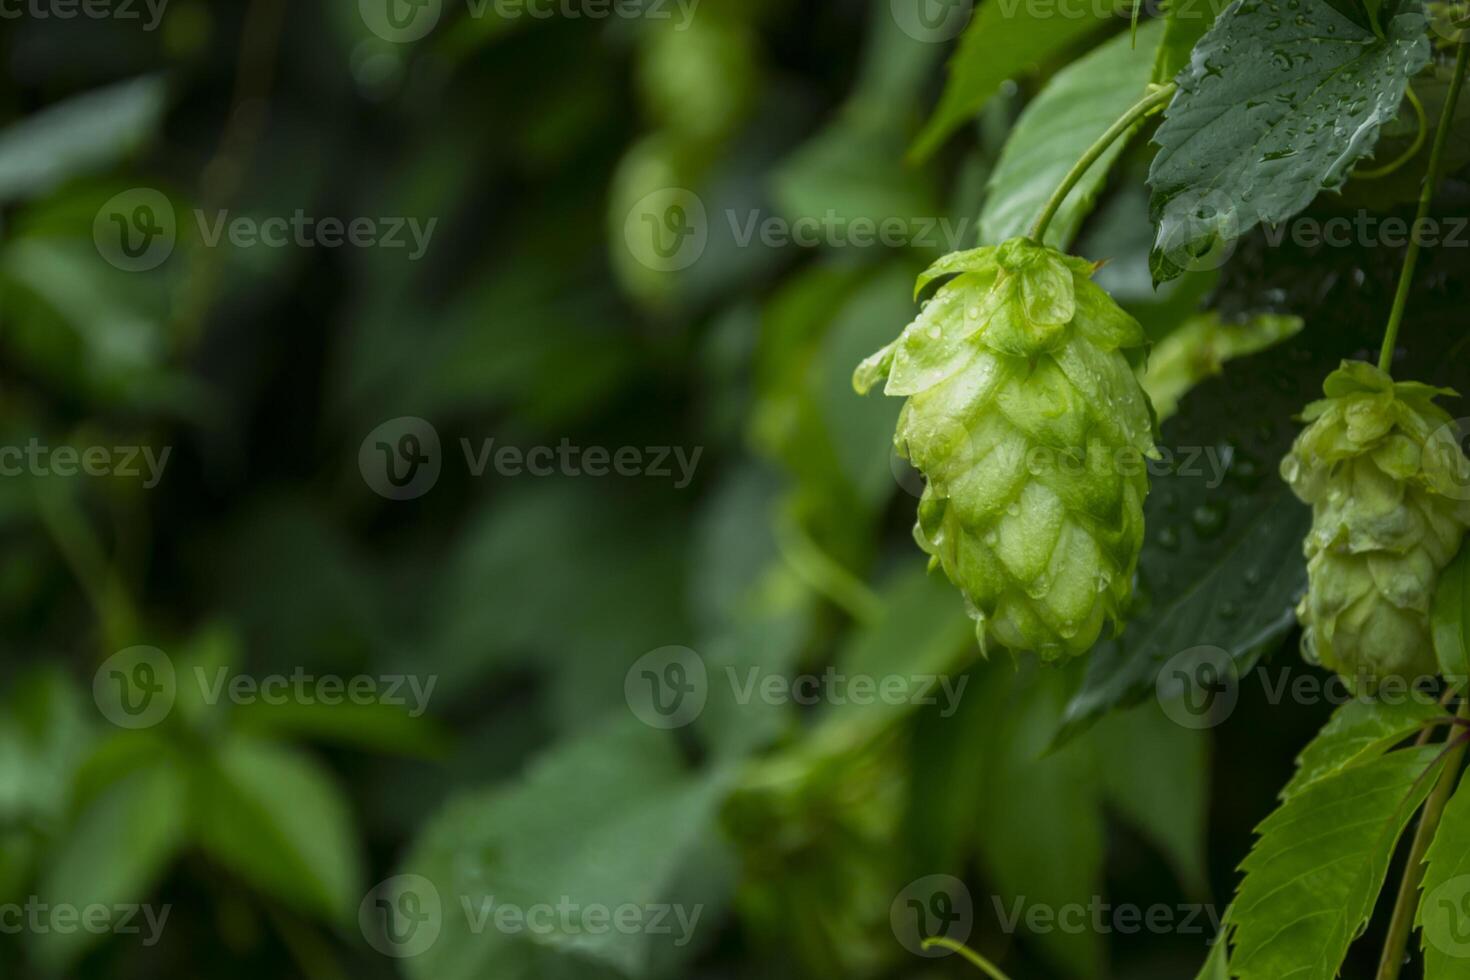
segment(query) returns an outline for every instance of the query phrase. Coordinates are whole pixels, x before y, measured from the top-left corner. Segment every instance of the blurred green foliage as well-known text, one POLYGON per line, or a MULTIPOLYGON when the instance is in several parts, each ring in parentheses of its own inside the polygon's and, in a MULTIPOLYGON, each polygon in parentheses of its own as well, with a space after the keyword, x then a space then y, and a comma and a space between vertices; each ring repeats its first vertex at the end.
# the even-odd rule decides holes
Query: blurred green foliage
MULTIPOLYGON (((941 872, 965 879, 974 898, 973 944, 1019 977, 1184 977, 1204 958, 1207 936, 1006 931, 999 912, 1022 903, 1210 902, 1318 715, 1272 726, 1244 713, 1215 737, 1175 726, 1150 702, 1052 745, 1080 676, 977 656, 959 598, 925 571, 909 537, 916 479, 890 451, 897 403, 852 396, 851 368, 912 318, 914 273, 1035 193, 1026 144, 1000 154, 1010 129, 1047 132, 1022 113, 1078 44, 1095 39, 1122 86, 1144 79, 1153 57, 1124 58, 1126 17, 1076 24, 1037 47, 1035 32, 982 72, 938 125, 959 138, 905 162, 940 90, 945 46, 906 33, 889 0, 703 0, 692 19, 495 16, 495 6, 445 4, 436 30, 409 44, 378 36, 353 4, 170 2, 154 31, 126 19, 30 17, 0 22, 7 78, 0 100, 0 446, 169 450, 160 478, 30 471, 0 477, 0 903, 168 905, 161 941, 55 930, 0 933, 0 975, 26 977, 473 977, 968 976, 964 963, 916 958, 897 941, 889 906, 911 880, 941 872), (692 943, 644 933, 516 935, 472 927, 459 900, 531 905, 563 897, 585 904, 666 903, 702 910, 692 943), (211 246, 207 229, 220 213, 258 220, 305 215, 435 222, 421 261, 402 248, 211 246), (691 480, 472 472, 462 447, 496 446, 678 447, 696 461, 691 480), (192 678, 225 676, 407 676, 434 683, 425 714, 389 704, 211 703, 192 678), (742 677, 820 675, 829 668, 867 677, 938 675, 966 686, 952 713, 937 705, 801 705, 738 697, 742 677), (696 650, 709 672, 708 707, 676 733, 644 726, 629 710, 624 681, 639 657, 672 644, 696 650), (384 500, 358 461, 367 434, 403 415, 429 420, 440 435, 443 470, 433 490, 411 501, 384 500), (399 962, 373 948, 359 913, 395 874, 433 881, 447 909, 433 946, 399 962), (642 200, 684 187, 707 209, 709 240, 700 260, 675 274, 648 267, 625 239, 642 200), (110 203, 141 188, 157 193, 175 215, 176 247, 154 269, 119 269, 101 245, 110 203), (140 645, 162 650, 180 682, 172 712, 136 731, 107 718, 93 680, 136 675, 140 645), (736 228, 750 221, 916 220, 934 231, 897 245, 739 243, 736 228)), ((1225 285, 1203 273, 1151 292, 1142 145, 1133 146, 1069 217, 1088 257, 1113 260, 1100 277, 1160 341, 1182 327, 1198 349, 1165 348, 1171 399, 1263 340, 1228 325, 1286 306, 1258 266, 1225 285), (1214 293, 1227 318, 1197 316, 1214 293)))

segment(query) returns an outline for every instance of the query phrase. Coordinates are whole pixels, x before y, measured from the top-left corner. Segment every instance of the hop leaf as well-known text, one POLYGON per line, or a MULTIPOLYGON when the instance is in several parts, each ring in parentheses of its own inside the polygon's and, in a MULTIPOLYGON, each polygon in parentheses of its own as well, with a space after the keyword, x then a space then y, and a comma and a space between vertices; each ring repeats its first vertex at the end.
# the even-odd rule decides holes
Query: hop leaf
POLYGON ((1091 281, 1094 265, 1019 237, 1000 245, 951 254, 919 276, 919 290, 942 276, 952 275, 895 342, 858 365, 853 385, 862 394, 886 377, 885 394, 907 397, 894 438, 898 451, 923 473, 927 482, 919 508, 915 539, 966 597, 982 649, 992 639, 1014 650, 1033 650, 1049 661, 1085 654, 1109 620, 1116 625, 1130 594, 1143 534, 1142 504, 1148 489, 1145 456, 1153 451, 1153 411, 1121 349, 1144 345, 1143 329, 1091 281))
POLYGON ((1428 614, 1440 573, 1458 551, 1470 517, 1470 464, 1461 451, 1449 416, 1433 402, 1436 396, 1456 393, 1411 382, 1395 383, 1389 375, 1364 362, 1347 361, 1323 383, 1327 398, 1308 405, 1302 419, 1309 422, 1282 463, 1281 473, 1298 497, 1313 507, 1313 526, 1304 543, 1310 585, 1296 612, 1304 628, 1302 655, 1370 688, 1384 677, 1420 678, 1436 672, 1428 614))

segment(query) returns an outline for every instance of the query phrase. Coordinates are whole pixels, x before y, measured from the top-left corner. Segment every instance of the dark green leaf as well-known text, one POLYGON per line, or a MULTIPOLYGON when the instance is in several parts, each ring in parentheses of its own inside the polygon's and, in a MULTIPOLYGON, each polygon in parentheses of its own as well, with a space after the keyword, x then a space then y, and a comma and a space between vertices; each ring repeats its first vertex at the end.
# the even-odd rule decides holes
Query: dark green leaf
MULTIPOLYGON (((1160 38, 1164 24, 1153 21, 1140 30, 1136 48, 1127 34, 1118 36, 1055 75, 1021 115, 1005 145, 993 174, 980 220, 980 244, 995 244, 1027 232, 1064 176, 1096 139, 1144 95, 1152 64, 1151 55, 1160 38)), ((1063 250, 1071 242, 1127 142, 1116 140, 1073 189, 1048 227, 1046 242, 1063 250)))
MULTIPOLYGON (((80 912, 92 905, 116 906, 144 902, 163 871, 184 843, 186 820, 186 790, 180 772, 166 760, 126 776, 93 802, 69 829, 42 880, 39 897, 51 906, 68 906, 80 912)), ((54 929, 36 933, 38 959, 55 969, 69 963, 100 937, 86 928, 73 931, 54 929)))
POLYGON ((1212 311, 1191 316, 1172 330, 1151 349, 1142 383, 1160 419, 1166 419, 1174 414, 1180 398, 1199 383, 1212 375, 1220 373, 1227 361, 1267 349, 1300 331, 1304 322, 1298 317, 1263 314, 1241 324, 1227 324, 1218 313, 1212 311))
POLYGON ((1241 980, 1278 980, 1287 976, 1311 980, 1334 980, 1350 943, 1362 932, 1373 909, 1401 832, 1432 787, 1441 746, 1428 745, 1396 752, 1323 778, 1288 800, 1256 829, 1260 838, 1241 866, 1244 876, 1232 908, 1234 946, 1230 964, 1232 974, 1241 980))
POLYGON ((917 698, 931 697, 940 704, 952 704, 966 696, 964 692, 945 687, 938 682, 959 683, 956 675, 973 653, 973 627, 942 574, 927 572, 922 565, 896 575, 882 587, 883 609, 878 621, 855 630, 836 659, 838 669, 844 676, 870 678, 878 684, 903 682, 905 697, 877 698, 866 704, 849 698, 830 706, 808 740, 814 753, 829 753, 841 746, 861 745, 913 711, 917 698))
POLYGON ((966 692, 955 710, 947 715, 937 705, 920 712, 915 722, 910 749, 909 771, 910 793, 905 820, 917 867, 954 867, 960 865, 976 847, 973 824, 985 791, 988 772, 986 747, 997 745, 997 729, 1005 715, 1007 686, 990 680, 994 671, 1011 669, 1008 664, 979 662, 962 675, 966 692))
MULTIPOLYGON (((1068 708, 1064 738, 1113 707, 1153 695, 1156 677, 1171 657, 1190 658, 1199 647, 1217 647, 1229 655, 1242 675, 1266 646, 1280 639, 1294 622, 1293 607, 1307 580, 1301 545, 1311 512, 1295 498, 1275 471, 1297 430, 1288 420, 1299 410, 1303 394, 1316 388, 1335 361, 1318 350, 1310 356, 1294 355, 1286 346, 1232 362, 1223 375, 1202 383, 1182 401, 1179 413, 1163 425, 1161 447, 1172 466, 1157 465, 1145 511, 1148 533, 1140 561, 1138 601, 1122 637, 1100 643, 1090 655, 1085 683, 1068 708)), ((1320 346, 1303 333, 1288 343, 1296 351, 1312 351, 1320 346)))
POLYGON ((949 65, 949 79, 938 107, 909 153, 919 161, 931 155, 954 130, 978 113, 1004 82, 1067 50, 1112 20, 1112 11, 1099 4, 1083 5, 1076 16, 1058 17, 1041 5, 1007 0, 993 0, 980 4, 949 65))
MULTIPOLYGON (((1399 168, 1384 176, 1353 180, 1344 188, 1342 207, 1348 209, 1361 207, 1376 211, 1389 211, 1397 205, 1416 202, 1427 171, 1433 134, 1442 118, 1447 99, 1452 60, 1441 60, 1413 80, 1412 85, 1424 105, 1428 126, 1418 152, 1399 168)), ((1406 100, 1396 119, 1384 126, 1370 164, 1360 165, 1360 169, 1384 166, 1405 154, 1421 135, 1421 124, 1411 105, 1406 100)), ((1445 146, 1444 167, 1446 173, 1457 173, 1470 161, 1470 100, 1461 98, 1458 103, 1445 146)))
POLYGON ((931 177, 902 167, 904 151, 941 46, 912 37, 901 29, 887 0, 871 2, 868 46, 857 84, 835 120, 807 141, 782 163, 773 178, 773 189, 782 213, 792 221, 806 216, 821 219, 832 211, 844 220, 904 218, 935 214, 936 189, 931 177))
POLYGON ((1298 755, 1296 772, 1281 793, 1282 799, 1290 799, 1319 779, 1381 755, 1394 745, 1422 728, 1425 722, 1436 717, 1448 717, 1432 697, 1420 696, 1386 703, 1374 700, 1355 699, 1341 706, 1319 733, 1298 755))
POLYGON ((71 782, 91 739, 84 706, 72 682, 61 669, 45 668, 19 676, 0 708, 0 825, 38 820, 47 822, 60 818, 68 800, 71 782))
POLYGON ((291 749, 243 735, 226 741, 198 771, 196 834, 206 852, 243 879, 286 906, 338 923, 347 923, 361 896, 362 870, 357 834, 348 803, 326 772, 314 760, 291 749))
MULTIPOLYGON (((1039 905, 1055 909, 1074 904, 1086 906, 1100 890, 1104 851, 1100 777, 1102 770, 1090 744, 1080 741, 1048 754, 1046 746, 1060 715, 1069 683, 1066 671, 1045 669, 1020 677, 1002 666, 995 678, 1007 691, 998 741, 985 780, 986 793, 976 829, 983 864, 995 886, 997 900, 1008 916, 1039 905)), ((1096 977, 1103 955, 1102 938, 1095 930, 1069 931, 1054 929, 1035 934, 1040 950, 1058 970, 1075 977, 1096 977)))
POLYGON ((1431 623, 1435 650, 1441 673, 1455 684, 1462 685, 1470 680, 1470 548, 1462 547, 1458 555, 1442 572, 1431 612, 1431 623))
POLYGON ((406 681, 396 696, 407 700, 405 704, 345 701, 339 704, 291 701, 277 704, 257 700, 236 706, 231 721, 241 730, 283 739, 304 739, 343 744, 386 754, 430 758, 442 757, 449 744, 448 735, 430 716, 415 713, 420 707, 416 702, 420 694, 426 703, 432 695, 422 678, 414 677, 421 685, 416 691, 406 681))
POLYGON ((1231 980, 1229 957, 1230 910, 1228 908, 1218 934, 1213 938, 1209 954, 1196 980, 1231 980))
POLYGON ((698 776, 687 771, 671 735, 644 726, 626 714, 580 738, 565 742, 532 766, 519 784, 461 796, 431 823, 400 870, 430 880, 445 912, 438 941, 423 954, 405 961, 412 977, 452 980, 490 976, 519 978, 532 960, 564 959, 569 976, 598 976, 597 966, 637 978, 668 970, 714 934, 717 911, 730 882, 721 843, 710 833, 716 806, 728 787, 722 775, 698 776), (609 909, 652 903, 680 905, 686 916, 699 914, 690 935, 682 935, 672 914, 669 934, 583 928, 578 919, 599 905, 609 909), (503 906, 529 907, 571 903, 574 917, 555 919, 546 934, 506 933, 491 925, 475 930, 474 920, 503 906))
POLYGON ((90 172, 112 164, 148 140, 162 117, 167 88, 160 76, 145 76, 73 97, 0 131, 0 203, 40 193, 75 175, 90 172))
POLYGON ((1187 892, 1197 897, 1209 894, 1205 866, 1205 838, 1209 789, 1211 739, 1208 732, 1184 729, 1174 723, 1155 702, 1128 711, 1115 713, 1102 720, 1089 736, 1101 762, 1102 786, 1107 803, 1141 831, 1168 859, 1187 892), (1109 760, 1127 760, 1126 764, 1109 760))
POLYGON ((840 470, 867 508, 879 509, 898 488, 890 466, 892 440, 900 406, 897 399, 875 397, 853 400, 851 382, 852 366, 893 337, 913 314, 908 292, 914 270, 897 262, 871 275, 852 295, 835 318, 816 356, 809 379, 816 411, 828 434, 840 470))
POLYGON ((1193 48, 1208 31, 1220 13, 1228 4, 1228 0, 1167 0, 1165 14, 1166 27, 1154 62, 1153 81, 1160 84, 1170 81, 1189 64, 1193 48))
POLYGON ((1151 262, 1156 282, 1175 278, 1213 250, 1227 247, 1259 223, 1277 224, 1307 206, 1322 189, 1339 189, 1356 162, 1372 151, 1380 126, 1396 117, 1408 80, 1427 64, 1429 51, 1424 15, 1412 3, 1390 21, 1384 38, 1353 22, 1323 0, 1242 0, 1225 12, 1199 44, 1155 140, 1160 149, 1151 169, 1151 215, 1158 229, 1151 262))
POLYGON ((1470 977, 1470 900, 1470 786, 1462 781, 1444 810, 1433 840, 1424 858, 1425 868, 1416 920, 1421 932, 1425 980, 1463 980, 1470 977))

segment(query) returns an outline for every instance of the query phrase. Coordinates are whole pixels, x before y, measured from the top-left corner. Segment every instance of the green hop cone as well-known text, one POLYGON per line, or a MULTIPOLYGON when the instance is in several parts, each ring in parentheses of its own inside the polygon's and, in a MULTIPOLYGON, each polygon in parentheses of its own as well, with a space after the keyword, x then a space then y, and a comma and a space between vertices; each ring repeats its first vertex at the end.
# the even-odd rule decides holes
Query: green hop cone
POLYGON ((1449 417, 1432 399, 1455 392, 1412 382, 1395 383, 1389 375, 1364 362, 1346 361, 1324 383, 1326 398, 1308 405, 1301 418, 1309 423, 1281 464, 1282 475, 1299 498, 1313 507, 1313 525, 1303 545, 1308 562, 1309 589, 1296 610, 1303 627, 1303 656, 1371 689, 1383 677, 1414 678, 1436 674, 1429 615, 1439 575, 1458 551, 1470 517, 1470 465, 1461 451, 1449 417))
POLYGON ((1011 649, 1036 651, 1047 662, 1082 655, 1094 644, 1107 620, 1117 625, 1130 594, 1143 535, 1143 503, 1149 487, 1144 456, 1152 452, 1154 423, 1150 404, 1122 350, 1146 343, 1142 327, 1091 280, 1094 265, 1019 237, 998 246, 953 253, 921 275, 917 288, 954 273, 895 342, 862 363, 854 375, 854 387, 862 394, 886 376, 885 394, 906 397, 894 440, 897 448, 927 479, 915 530, 916 540, 966 597, 983 651, 991 639, 1011 649))

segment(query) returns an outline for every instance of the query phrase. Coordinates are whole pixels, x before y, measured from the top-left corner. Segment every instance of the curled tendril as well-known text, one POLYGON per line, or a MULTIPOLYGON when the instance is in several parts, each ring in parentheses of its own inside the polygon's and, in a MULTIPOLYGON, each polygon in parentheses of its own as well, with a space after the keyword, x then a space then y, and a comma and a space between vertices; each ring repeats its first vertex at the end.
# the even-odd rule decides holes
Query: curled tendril
POLYGON ((1009 980, 1006 974, 980 955, 963 944, 945 937, 932 937, 923 941, 921 945, 925 951, 936 947, 946 949, 957 953, 978 968, 993 980, 1009 980))
POLYGON ((1354 179, 1373 180, 1384 178, 1398 171, 1420 153, 1428 139, 1428 119, 1424 105, 1411 85, 1405 92, 1415 111, 1418 127, 1416 136, 1411 146, 1400 156, 1382 167, 1364 170, 1356 170, 1353 175, 1354 179))

